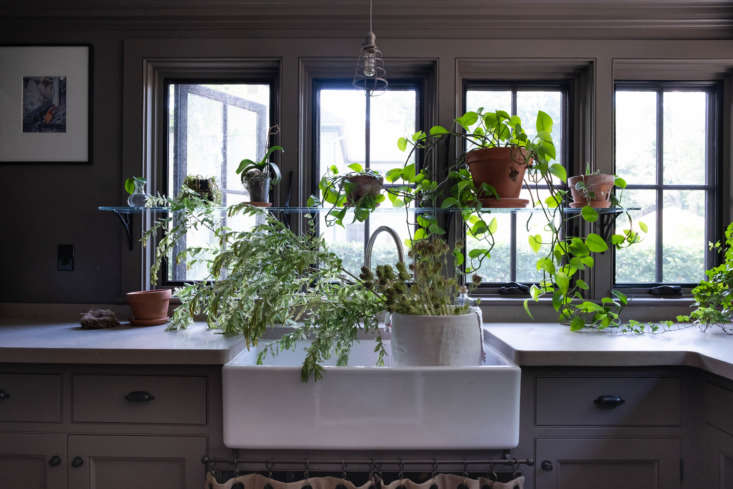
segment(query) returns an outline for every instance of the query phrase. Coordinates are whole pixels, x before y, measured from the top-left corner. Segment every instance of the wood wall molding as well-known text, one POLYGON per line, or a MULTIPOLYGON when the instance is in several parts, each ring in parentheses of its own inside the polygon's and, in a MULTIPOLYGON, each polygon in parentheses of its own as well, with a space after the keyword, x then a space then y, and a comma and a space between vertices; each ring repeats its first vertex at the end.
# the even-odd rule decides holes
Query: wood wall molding
MULTIPOLYGON (((733 39, 733 8, 729 0, 598 0, 591 2, 580 0, 549 1, 537 0, 452 0, 401 0, 397 2, 378 0, 375 6, 375 30, 380 38, 430 38, 475 39, 524 38, 661 39, 733 39)), ((41 0, 33 2, 10 0, 0 7, 0 16, 15 22, 62 22, 79 29, 132 30, 154 32, 166 37, 172 31, 215 32, 224 37, 326 37, 361 37, 367 29, 367 0, 159 0, 155 2, 136 0, 121 2, 114 0, 41 0)))

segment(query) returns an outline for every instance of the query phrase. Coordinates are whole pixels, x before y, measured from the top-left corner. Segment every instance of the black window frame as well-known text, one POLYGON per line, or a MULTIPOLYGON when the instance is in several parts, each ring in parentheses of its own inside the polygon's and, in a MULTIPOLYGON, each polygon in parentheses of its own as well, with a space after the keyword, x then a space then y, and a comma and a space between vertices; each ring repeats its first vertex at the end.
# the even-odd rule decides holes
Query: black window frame
MULTIPOLYGON (((171 115, 169 103, 171 85, 223 85, 246 84, 269 85, 270 89, 269 114, 269 127, 277 123, 279 92, 278 76, 272 76, 237 78, 165 78, 163 82, 164 86, 165 106, 165 114, 163 118, 165 126, 165 138, 166 156, 161 177, 162 187, 168 195, 170 188, 169 184, 170 164, 170 144, 168 126, 171 115)), ((163 258, 161 266, 159 284, 165 287, 179 287, 189 283, 199 282, 195 280, 169 280, 169 259, 163 258)), ((278 143, 276 135, 268 135, 267 145, 273 145, 278 143)), ((177 243, 172 254, 177 255, 181 248, 185 246, 185 236, 182 243, 177 243)), ((182 181, 175 183, 174 190, 182 185, 182 181)), ((176 141, 179 141, 178 134, 178 128, 176 128, 176 141)), ((180 100, 176 100, 176 107, 180 107, 180 100)), ((185 264, 179 264, 175 266, 185 268, 185 264)), ((173 120, 177 123, 177 118, 174 114, 173 120)), ((279 155, 273 155, 276 160, 279 155)), ((222 117, 226 117, 225 110, 222 117)), ((223 125, 226 129, 226 121, 223 125)), ((244 195, 244 189, 240 192, 244 195)), ((227 200, 223 200, 224 205, 227 200)))
MULTIPOLYGON (((613 98, 614 172, 616 164, 616 95, 618 91, 643 91, 656 93, 656 180, 654 184, 636 184, 627 181, 627 190, 654 190, 657 206, 655 256, 655 281, 642 283, 625 283, 616 281, 616 251, 614 250, 611 266, 612 286, 629 295, 643 296, 690 295, 692 289, 700 282, 665 282, 660 280, 663 276, 663 224, 664 190, 701 190, 706 192, 705 219, 706 224, 705 243, 714 242, 722 238, 722 206, 720 178, 723 174, 722 163, 722 84, 717 81, 671 81, 661 80, 627 81, 619 80, 614 83, 613 98), (703 91, 707 93, 706 164, 705 185, 694 185, 665 184, 663 171, 664 161, 664 136, 663 99, 665 91, 703 91)), ((705 246, 705 270, 720 264, 720 256, 714 251, 705 246)))
MULTIPOLYGON (((313 103, 312 112, 312 140, 313 145, 311 194, 319 195, 318 185, 321 177, 320 158, 320 91, 326 89, 345 89, 358 90, 353 86, 352 79, 338 78, 314 78, 312 85, 312 99, 313 103)), ((414 89, 416 93, 416 105, 415 124, 416 130, 427 126, 425 119, 425 80, 421 78, 405 77, 396 79, 390 79, 387 91, 395 89, 414 89)), ((370 98, 365 90, 364 95, 366 99, 365 118, 365 169, 370 168, 370 147, 371 139, 370 118, 371 114, 370 107, 370 98)), ((371 234, 371 216, 364 221, 364 235, 363 242, 364 254, 371 234)), ((416 171, 419 172, 422 167, 422 151, 418 150, 414 155, 416 171)), ((382 187, 387 188, 402 186, 398 183, 385 183, 382 187)), ((396 135, 394 145, 400 135, 396 135)))
MULTIPOLYGON (((572 119, 573 97, 573 85, 572 80, 559 79, 555 80, 518 80, 504 81, 464 79, 462 89, 462 107, 467 111, 467 94, 469 90, 504 91, 511 91, 511 115, 516 114, 517 108, 517 91, 559 91, 563 94, 562 111, 562 162, 569 176, 574 167, 571 150, 573 143, 573 123, 572 119)), ((502 296, 508 296, 515 295, 528 296, 528 287, 532 282, 516 282, 517 266, 516 262, 517 252, 517 238, 518 212, 510 212, 511 231, 510 238, 510 280, 506 282, 482 282, 475 291, 474 295, 487 296, 495 295, 502 296)), ((464 226, 462 234, 463 242, 467 243, 464 226)), ((464 254, 467 256, 467 251, 464 243, 464 254)), ((567 188, 564 184, 557 188, 567 188)), ((462 268, 465 272, 465 263, 462 268)), ((544 184, 541 188, 547 188, 544 184)))

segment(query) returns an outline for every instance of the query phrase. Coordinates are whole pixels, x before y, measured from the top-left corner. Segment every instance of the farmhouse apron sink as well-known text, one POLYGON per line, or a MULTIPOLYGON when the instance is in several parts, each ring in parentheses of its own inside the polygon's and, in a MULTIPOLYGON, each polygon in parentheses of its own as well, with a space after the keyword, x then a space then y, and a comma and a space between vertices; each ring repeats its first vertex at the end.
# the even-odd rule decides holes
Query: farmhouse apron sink
MULTIPOLYGON (((302 384, 299 371, 304 355, 303 345, 264 360, 264 365, 256 365, 258 349, 245 350, 223 367, 223 420, 224 442, 229 448, 252 449, 501 449, 517 447, 519 427, 520 369, 485 344, 485 362, 474 367, 391 367, 387 356, 384 367, 376 367, 375 340, 360 340, 353 346, 348 367, 337 367, 332 363, 326 366, 323 379, 302 384)), ((386 351, 390 351, 389 342, 385 340, 386 351)))

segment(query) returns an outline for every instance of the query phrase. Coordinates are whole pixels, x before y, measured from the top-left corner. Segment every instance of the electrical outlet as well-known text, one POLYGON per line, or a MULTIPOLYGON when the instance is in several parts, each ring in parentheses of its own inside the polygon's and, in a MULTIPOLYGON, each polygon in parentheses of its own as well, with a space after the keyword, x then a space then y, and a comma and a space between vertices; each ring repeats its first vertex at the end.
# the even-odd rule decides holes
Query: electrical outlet
POLYGON ((74 271, 74 248, 73 244, 59 244, 57 254, 57 271, 74 271))

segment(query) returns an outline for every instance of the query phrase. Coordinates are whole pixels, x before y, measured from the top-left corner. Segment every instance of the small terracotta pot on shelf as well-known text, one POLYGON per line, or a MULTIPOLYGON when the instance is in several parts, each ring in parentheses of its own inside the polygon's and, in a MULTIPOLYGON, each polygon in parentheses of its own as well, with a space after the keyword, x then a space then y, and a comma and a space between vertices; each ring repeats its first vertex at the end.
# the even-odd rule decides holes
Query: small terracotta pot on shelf
POLYGON ((615 177, 609 174, 594 174, 590 175, 579 175, 568 178, 568 183, 574 201, 569 205, 574 208, 581 208, 588 204, 594 208, 607 208, 611 206, 610 198, 613 187, 614 187, 615 177), (583 182, 587 190, 585 191, 576 188, 577 182, 583 182), (586 199, 586 193, 590 194, 591 200, 586 199))
POLYGON ((484 182, 495 189, 500 198, 489 198, 481 199, 482 204, 486 207, 525 207, 529 200, 518 198, 521 190, 526 169, 531 163, 526 148, 516 147, 502 147, 500 148, 482 148, 469 151, 466 156, 466 161, 475 184, 476 188, 480 188, 484 182))
POLYGON ((171 296, 171 289, 160 289, 156 290, 128 292, 126 296, 133 315, 131 322, 132 325, 148 326, 164 324, 169 321, 168 313, 171 296))
POLYGON ((350 184, 350 190, 347 196, 347 204, 352 205, 358 202, 366 196, 377 196, 382 189, 383 184, 383 180, 382 176, 363 174, 345 175, 344 180, 350 184))

